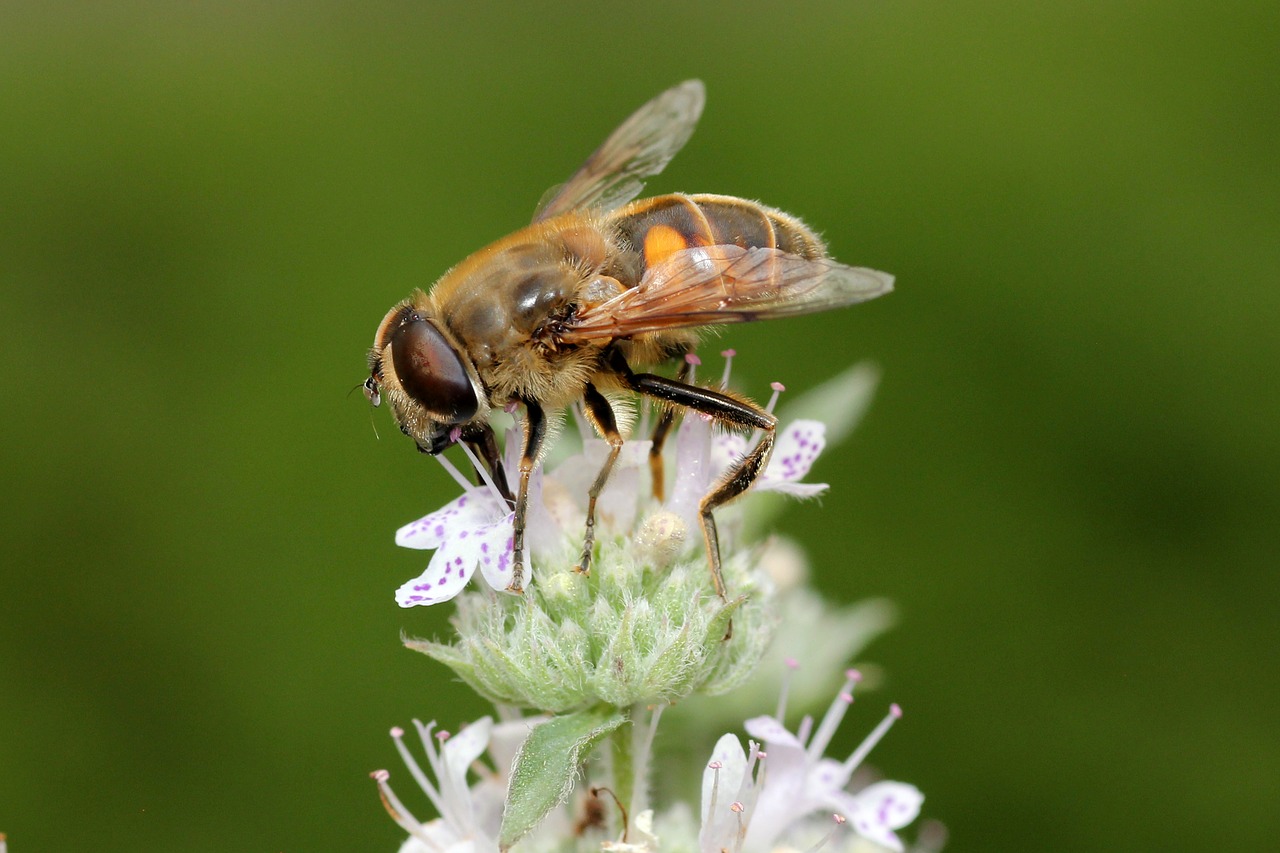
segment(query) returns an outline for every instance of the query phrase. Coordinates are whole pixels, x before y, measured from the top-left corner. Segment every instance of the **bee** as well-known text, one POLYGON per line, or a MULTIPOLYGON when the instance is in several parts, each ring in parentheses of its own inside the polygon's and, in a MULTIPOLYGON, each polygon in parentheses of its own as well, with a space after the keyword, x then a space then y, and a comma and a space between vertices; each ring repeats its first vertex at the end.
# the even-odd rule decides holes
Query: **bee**
POLYGON ((743 397, 689 383, 689 355, 703 327, 813 313, 857 303, 890 292, 894 280, 886 273, 841 264, 830 258, 820 237, 796 217, 753 201, 711 194, 671 194, 635 201, 645 178, 658 174, 690 138, 706 100, 703 83, 690 79, 655 97, 619 126, 566 182, 548 193, 530 225, 476 252, 443 275, 429 291, 418 290, 387 312, 375 334, 364 391, 374 407, 385 400, 401 430, 424 452, 433 455, 463 441, 514 508, 512 593, 522 591, 525 525, 530 477, 545 451, 549 415, 577 403, 610 450, 588 493, 580 571, 590 568, 597 503, 624 442, 607 392, 633 392, 660 405, 649 459, 656 498, 663 496, 662 446, 678 411, 693 409, 727 428, 758 431, 761 439, 732 466, 700 501, 700 522, 715 591, 725 599, 714 511, 747 490, 765 468, 774 446, 776 417, 743 397), (523 409, 521 452, 514 495, 505 477, 490 414, 523 409), (674 378, 636 369, 678 363, 674 378))

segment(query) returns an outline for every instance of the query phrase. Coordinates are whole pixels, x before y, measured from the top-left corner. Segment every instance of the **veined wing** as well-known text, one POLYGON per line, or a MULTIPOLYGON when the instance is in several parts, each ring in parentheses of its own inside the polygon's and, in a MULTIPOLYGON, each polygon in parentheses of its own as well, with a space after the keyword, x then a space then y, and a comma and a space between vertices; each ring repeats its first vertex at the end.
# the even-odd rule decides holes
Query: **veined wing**
POLYGON ((591 207, 607 210, 619 207, 637 196, 643 187, 643 179, 660 173, 691 136, 704 106, 706 89, 700 80, 689 80, 670 89, 645 104, 612 133, 606 140, 564 184, 550 191, 539 206, 533 221, 537 222, 577 209, 591 207))
POLYGON ((560 337, 569 342, 606 339, 676 328, 744 322, 818 312, 865 301, 893 290, 893 277, 887 273, 844 265, 828 258, 808 259, 769 248, 720 245, 682 249, 648 270, 637 286, 579 313, 560 337))

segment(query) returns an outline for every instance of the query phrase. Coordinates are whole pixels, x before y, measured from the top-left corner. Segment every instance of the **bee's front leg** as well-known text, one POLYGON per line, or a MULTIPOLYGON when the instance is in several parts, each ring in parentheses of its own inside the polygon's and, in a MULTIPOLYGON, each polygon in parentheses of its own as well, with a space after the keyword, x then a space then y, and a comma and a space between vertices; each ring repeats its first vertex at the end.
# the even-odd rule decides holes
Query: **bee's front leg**
POLYGON ((623 440, 617 428, 614 413, 607 399, 592 384, 587 384, 584 393, 585 412, 593 425, 609 445, 610 450, 606 460, 589 490, 584 542, 580 560, 574 570, 584 574, 588 573, 592 556, 597 499, 605 486, 622 447, 623 440))
POLYGON ((507 588, 510 592, 519 593, 523 592, 524 558, 524 538, 526 523, 529 481, 533 470, 540 456, 546 433, 546 419, 544 411, 538 403, 529 399, 522 399, 526 412, 523 424, 523 447, 519 467, 519 479, 514 512, 513 561, 513 577, 507 588))
MULTIPOLYGON (((515 500, 508 485, 500 451, 493 429, 488 423, 482 423, 461 434, 461 438, 485 466, 496 487, 509 506, 514 507, 515 500)), ((483 484, 484 480, 482 473, 477 471, 477 482, 483 484)))

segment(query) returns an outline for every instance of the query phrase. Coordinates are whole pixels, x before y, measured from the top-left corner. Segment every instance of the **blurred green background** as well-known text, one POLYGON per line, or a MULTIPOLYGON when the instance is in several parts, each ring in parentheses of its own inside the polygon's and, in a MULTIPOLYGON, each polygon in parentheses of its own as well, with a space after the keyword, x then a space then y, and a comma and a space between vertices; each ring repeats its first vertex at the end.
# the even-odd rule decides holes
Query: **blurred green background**
MULTIPOLYGON (((3 351, 3 566, 0 575, 0 823, 13 851, 386 850, 400 843, 365 774, 397 763, 386 729, 420 715, 453 726, 486 710, 433 663, 400 647, 398 634, 441 632, 448 612, 396 609, 391 593, 426 557, 393 547, 392 530, 446 500, 453 486, 379 415, 376 441, 357 384, 374 328, 388 306, 477 247, 524 224, 545 187, 562 180, 629 111, 679 79, 703 77, 710 95, 699 133, 650 191, 712 191, 761 198, 822 228, 838 258, 895 272, 899 292, 849 312, 730 330, 743 382, 808 388, 858 358, 882 365, 882 390, 862 428, 814 472, 835 486, 821 504, 791 507, 779 524, 812 552, 818 586, 838 600, 888 595, 904 617, 868 654, 888 672, 877 706, 896 699, 908 712, 873 762, 926 791, 926 814, 949 825, 952 850, 1266 849, 1280 836, 1280 692, 1277 688, 1280 288, 1280 7, 1273 3, 864 2, 479 6, 402 3, 8 3, 0 8, 0 340, 3 351)), ((846 747, 873 722, 866 712, 843 732, 846 747)))

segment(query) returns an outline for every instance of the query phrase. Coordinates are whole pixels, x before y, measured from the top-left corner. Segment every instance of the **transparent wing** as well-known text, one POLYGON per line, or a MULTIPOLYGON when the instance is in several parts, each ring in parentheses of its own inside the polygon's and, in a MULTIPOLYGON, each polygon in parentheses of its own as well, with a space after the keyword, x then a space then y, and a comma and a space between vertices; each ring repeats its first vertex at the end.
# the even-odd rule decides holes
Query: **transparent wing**
POLYGON ((690 137, 702 112, 705 100, 705 87, 700 80, 688 80, 668 90, 642 106, 611 135, 564 184, 549 191, 540 204, 533 221, 538 222, 575 209, 594 207, 607 210, 619 207, 637 196, 643 187, 643 179, 660 173, 690 137))
POLYGON ((828 258, 808 259, 769 248, 721 245, 682 249, 647 271, 637 286, 581 312, 560 337, 568 343, 619 337, 667 329, 744 322, 812 313, 862 302, 893 290, 893 277, 887 273, 844 265, 828 258))

